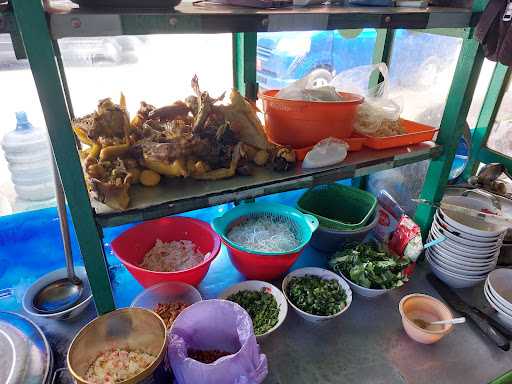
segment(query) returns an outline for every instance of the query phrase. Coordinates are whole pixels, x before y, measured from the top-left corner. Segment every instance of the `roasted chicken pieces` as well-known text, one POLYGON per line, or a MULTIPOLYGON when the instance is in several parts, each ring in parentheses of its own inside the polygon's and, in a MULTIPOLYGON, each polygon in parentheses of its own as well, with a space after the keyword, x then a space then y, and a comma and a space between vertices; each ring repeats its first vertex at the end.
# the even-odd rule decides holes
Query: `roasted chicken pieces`
POLYGON ((165 107, 157 108, 142 101, 139 111, 130 123, 123 96, 118 106, 109 99, 101 100, 96 112, 74 121, 73 128, 80 141, 90 147, 83 152, 85 173, 92 196, 118 211, 129 207, 129 186, 137 181, 142 169, 147 169, 168 177, 189 177, 202 180, 216 180, 231 177, 237 174, 251 174, 251 164, 263 166, 270 162, 275 170, 285 171, 295 162, 295 155, 291 149, 274 145, 267 140, 261 123, 256 115, 256 107, 251 104, 235 90, 231 92, 228 103, 221 104, 224 95, 216 99, 201 91, 196 76, 192 81, 193 96, 165 107))

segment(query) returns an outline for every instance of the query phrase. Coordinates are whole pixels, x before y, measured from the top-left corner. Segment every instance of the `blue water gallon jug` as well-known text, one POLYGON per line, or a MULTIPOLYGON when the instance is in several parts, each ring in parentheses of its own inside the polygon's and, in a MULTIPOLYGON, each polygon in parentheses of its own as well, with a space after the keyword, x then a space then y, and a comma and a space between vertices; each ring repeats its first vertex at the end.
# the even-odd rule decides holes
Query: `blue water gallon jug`
POLYGON ((51 154, 48 136, 46 129, 35 127, 29 122, 25 112, 17 112, 16 115, 17 122, 16 129, 6 134, 2 141, 2 146, 17 196, 18 199, 34 201, 40 201, 52 199, 55 193, 54 188, 53 176, 51 162, 51 154))

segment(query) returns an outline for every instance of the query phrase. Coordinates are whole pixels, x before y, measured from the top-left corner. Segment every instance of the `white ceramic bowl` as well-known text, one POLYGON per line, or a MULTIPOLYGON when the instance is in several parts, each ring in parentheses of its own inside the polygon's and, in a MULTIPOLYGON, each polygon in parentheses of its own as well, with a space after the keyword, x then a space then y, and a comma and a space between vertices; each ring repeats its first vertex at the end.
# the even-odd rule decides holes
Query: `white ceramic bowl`
POLYGON ((267 282, 255 280, 247 280, 232 286, 223 291, 217 298, 227 300, 228 297, 240 291, 260 291, 262 290, 273 295, 277 303, 279 310, 278 320, 275 326, 270 329, 266 332, 260 335, 257 335, 257 338, 261 338, 267 336, 279 328, 279 327, 284 321, 287 315, 288 309, 287 300, 281 291, 273 285, 267 282))
MULTIPOLYGON (((441 255, 448 261, 454 263, 463 267, 480 267, 484 268, 484 267, 488 266, 496 261, 496 257, 494 256, 484 259, 477 259, 468 257, 464 257, 454 253, 448 252, 450 253, 442 252, 440 251, 443 249, 436 246, 434 246, 431 248, 441 255)), ((427 242, 432 241, 432 239, 429 235, 427 242)))
MULTIPOLYGON (((459 241, 453 240, 446 235, 447 239, 436 245, 447 250, 458 254, 464 257, 484 258, 488 256, 486 255, 492 254, 499 250, 500 243, 490 243, 491 245, 487 247, 482 247, 478 248, 464 244, 459 241)), ((431 231, 431 237, 438 238, 444 236, 439 233, 437 229, 433 228, 431 231)))
POLYGON ((454 236, 475 242, 488 244, 496 242, 501 237, 501 233, 497 235, 489 236, 480 236, 464 231, 457 227, 455 227, 443 218, 442 214, 438 211, 435 216, 434 219, 438 227, 444 228, 451 232, 454 236))
POLYGON ((462 275, 472 276, 476 276, 484 274, 487 274, 495 268, 496 264, 495 262, 484 266, 465 266, 456 262, 453 262, 444 256, 438 254, 435 250, 430 250, 430 257, 439 264, 444 267, 448 270, 462 275))
POLYGON ((463 265, 459 262, 457 260, 454 262, 449 259, 450 255, 445 253, 444 251, 440 251, 432 247, 429 251, 431 257, 440 262, 442 266, 446 265, 448 268, 454 268, 454 273, 467 274, 472 274, 469 272, 477 272, 488 273, 494 269, 496 265, 497 261, 497 257, 490 259, 487 263, 478 265, 463 265))
POLYGON ((499 251, 499 249, 494 250, 487 253, 473 253, 469 251, 464 252, 456 251, 450 244, 441 246, 441 244, 437 244, 431 247, 431 248, 436 250, 438 254, 448 255, 457 260, 483 264, 492 262, 496 259, 499 251))
POLYGON ((481 248, 494 248, 496 243, 495 241, 489 242, 479 242, 471 240, 466 239, 457 235, 442 227, 434 221, 433 226, 438 233, 435 235, 438 237, 442 235, 448 237, 448 239, 452 240, 458 244, 464 245, 468 247, 481 248))
POLYGON ((436 258, 436 256, 431 253, 429 256, 432 261, 439 267, 443 269, 444 271, 452 273, 459 277, 471 279, 474 278, 485 279, 488 274, 494 266, 485 271, 469 271, 458 268, 455 268, 447 264, 442 260, 436 258))
POLYGON ((333 319, 339 316, 343 313, 350 307, 352 300, 352 292, 349 286, 342 277, 332 272, 325 269, 313 267, 308 267, 295 270, 288 274, 284 279, 282 285, 282 290, 291 307, 295 310, 297 314, 307 321, 316 322, 320 322, 333 319), (346 305, 336 314, 328 316, 324 316, 314 315, 301 310, 292 303, 286 292, 288 284, 293 277, 301 277, 307 275, 313 275, 325 279, 331 280, 333 279, 337 281, 346 294, 346 305))
POLYGON ((474 286, 485 280, 485 277, 477 279, 463 277, 459 276, 447 271, 439 266, 429 258, 428 254, 426 257, 430 265, 432 271, 438 278, 444 282, 449 286, 453 288, 466 288, 474 286))
POLYGON ((484 294, 485 294, 489 297, 487 298, 492 298, 493 301, 496 305, 500 309, 505 313, 510 316, 512 316, 512 306, 508 303, 505 301, 504 303, 502 298, 500 298, 489 284, 489 279, 487 279, 485 284, 484 287, 484 294))
MULTIPOLYGON (((470 271, 463 270, 459 268, 454 268, 447 265, 443 262, 442 258, 438 257, 434 250, 428 249, 426 254, 430 259, 432 261, 439 267, 449 273, 451 273, 459 277, 470 279, 476 279, 480 280, 485 279, 490 271, 484 271, 476 275, 469 274, 470 271)), ((487 267, 491 269, 491 266, 487 267)))
POLYGON ((63 311, 49 314, 40 312, 35 309, 32 304, 34 298, 37 293, 51 282, 67 277, 67 268, 62 268, 51 272, 44 275, 37 280, 28 288, 23 297, 22 303, 24 310, 32 316, 57 320, 65 320, 73 318, 81 314, 92 301, 92 294, 88 278, 84 267, 75 267, 75 273, 83 283, 83 293, 81 301, 74 306, 63 311))
POLYGON ((371 299, 378 297, 392 290, 393 289, 374 289, 363 287, 351 281, 348 277, 341 273, 340 272, 340 276, 348 283, 351 288, 353 292, 357 293, 357 294, 366 298, 371 299))
POLYGON ((449 221, 448 216, 442 211, 438 210, 434 216, 436 223, 440 226, 449 230, 456 235, 463 238, 474 241, 481 242, 492 242, 496 240, 500 237, 502 232, 492 233, 494 234, 478 235, 472 231, 468 231, 463 229, 459 223, 457 227, 453 225, 453 221, 449 221))
POLYGON ((496 291, 497 295, 501 298, 512 307, 512 269, 507 269, 501 268, 492 272, 489 276, 489 285, 496 291))
POLYGON ((495 310, 496 310, 498 319, 504 326, 510 330, 512 330, 512 316, 511 316, 506 313, 496 304, 495 299, 491 294, 489 291, 484 288, 484 295, 486 298, 491 307, 495 310))
MULTIPOLYGON (((475 236, 490 237, 496 236, 503 232, 503 229, 493 224, 485 222, 476 218, 456 212, 454 212, 447 210, 438 210, 441 217, 452 226, 475 236)), ((484 203, 481 200, 467 197, 450 196, 443 199, 444 202, 455 205, 462 206, 480 211, 480 210, 484 209, 494 213, 501 214, 492 205, 484 203)))
POLYGON ((500 234, 491 236, 479 236, 474 234, 474 233, 463 231, 460 227, 456 227, 446 220, 446 215, 443 216, 438 212, 435 217, 436 221, 440 227, 447 229, 452 233, 457 236, 469 240, 478 242, 491 243, 495 242, 500 238, 500 234))

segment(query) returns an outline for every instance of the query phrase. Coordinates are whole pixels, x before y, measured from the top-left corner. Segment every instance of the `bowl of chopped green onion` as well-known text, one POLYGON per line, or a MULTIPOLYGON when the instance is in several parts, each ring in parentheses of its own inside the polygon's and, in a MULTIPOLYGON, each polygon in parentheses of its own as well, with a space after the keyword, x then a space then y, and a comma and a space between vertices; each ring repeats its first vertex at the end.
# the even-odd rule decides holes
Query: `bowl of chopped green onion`
POLYGON ((223 299, 235 302, 247 311, 252 320, 255 335, 259 338, 266 336, 275 331, 284 321, 287 315, 288 305, 285 297, 281 291, 273 285, 264 281, 248 280, 230 287, 224 291, 219 295, 219 299, 223 299))
POLYGON ((315 322, 330 320, 339 316, 348 309, 352 301, 352 292, 348 284, 338 275, 325 269, 313 267, 298 269, 288 274, 283 281, 282 288, 285 296, 292 308, 296 311, 298 315, 308 321, 315 322))

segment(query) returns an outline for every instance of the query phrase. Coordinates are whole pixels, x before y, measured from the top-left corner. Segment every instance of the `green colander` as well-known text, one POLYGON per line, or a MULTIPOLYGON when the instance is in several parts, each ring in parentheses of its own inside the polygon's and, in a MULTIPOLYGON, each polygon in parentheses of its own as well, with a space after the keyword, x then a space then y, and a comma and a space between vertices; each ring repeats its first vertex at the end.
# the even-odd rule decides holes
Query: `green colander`
POLYGON ((376 209, 377 201, 376 197, 365 191, 356 188, 338 184, 328 184, 315 187, 309 190, 302 195, 297 204, 299 210, 305 213, 312 214, 319 220, 320 226, 331 229, 343 231, 356 230, 364 227, 372 216, 376 209))

